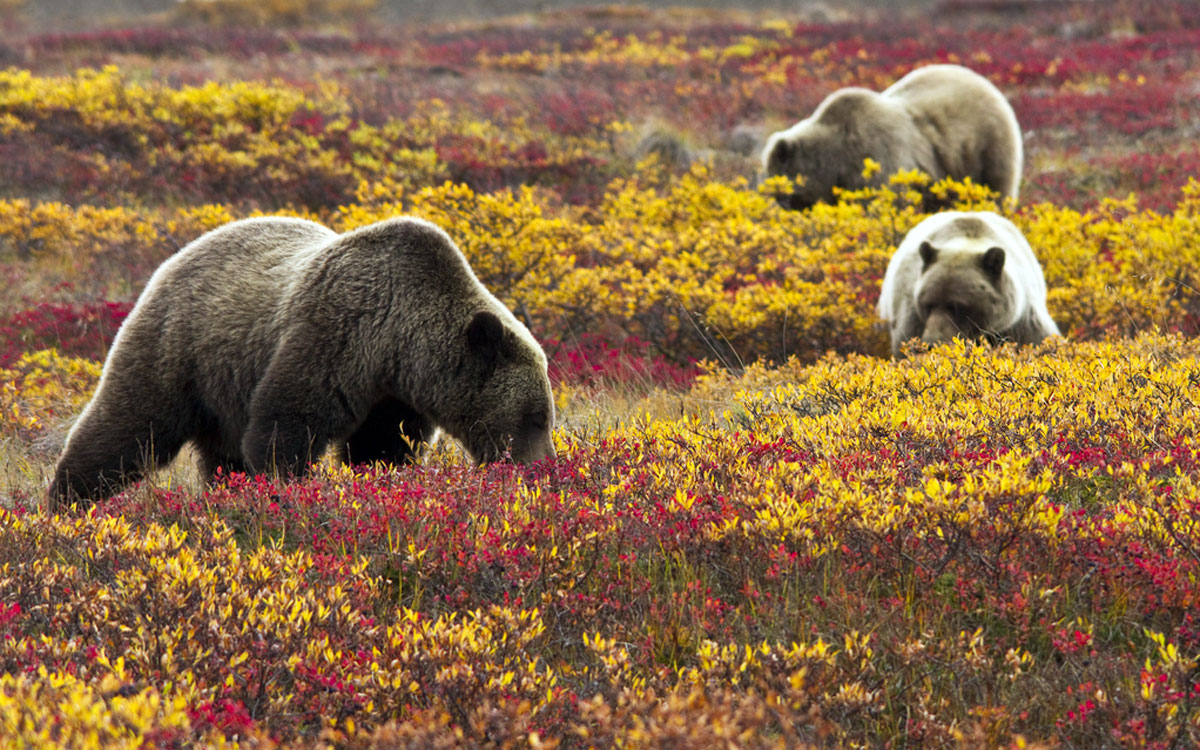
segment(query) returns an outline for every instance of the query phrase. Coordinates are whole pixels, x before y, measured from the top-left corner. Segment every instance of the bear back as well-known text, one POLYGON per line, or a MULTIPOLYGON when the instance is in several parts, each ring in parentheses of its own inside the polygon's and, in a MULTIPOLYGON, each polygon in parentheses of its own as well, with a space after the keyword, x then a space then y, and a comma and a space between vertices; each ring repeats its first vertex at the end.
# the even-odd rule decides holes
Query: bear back
POLYGON ((991 187, 1006 197, 1017 198, 1023 166, 1023 143, 1019 125, 1012 107, 1002 93, 986 78, 965 67, 951 64, 924 66, 910 72, 884 91, 882 95, 902 107, 935 155, 937 168, 924 170, 936 178, 948 176, 958 179, 969 177, 978 183, 991 187))

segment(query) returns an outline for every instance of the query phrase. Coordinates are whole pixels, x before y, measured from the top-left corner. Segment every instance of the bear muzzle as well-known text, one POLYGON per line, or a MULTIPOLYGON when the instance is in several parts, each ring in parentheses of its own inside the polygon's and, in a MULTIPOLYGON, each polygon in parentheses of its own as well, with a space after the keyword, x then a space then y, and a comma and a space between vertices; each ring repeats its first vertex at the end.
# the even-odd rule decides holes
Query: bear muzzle
POLYGON ((774 196, 776 201, 781 208, 798 211, 807 210, 817 202, 808 196, 793 192, 791 193, 775 193, 774 196))
POLYGON ((515 445, 512 452, 512 459, 519 464, 532 463, 547 458, 551 459, 556 458, 556 451, 553 440, 549 432, 547 432, 519 450, 515 445))
POLYGON ((939 309, 931 312, 925 323, 921 338, 923 342, 934 344, 946 342, 962 335, 962 332, 948 313, 939 309))
POLYGON ((513 437, 500 441, 481 440, 473 449, 468 446, 468 452, 477 464, 485 464, 501 461, 509 461, 519 464, 528 464, 547 458, 555 458, 557 454, 552 438, 548 430, 544 434, 525 437, 513 437))

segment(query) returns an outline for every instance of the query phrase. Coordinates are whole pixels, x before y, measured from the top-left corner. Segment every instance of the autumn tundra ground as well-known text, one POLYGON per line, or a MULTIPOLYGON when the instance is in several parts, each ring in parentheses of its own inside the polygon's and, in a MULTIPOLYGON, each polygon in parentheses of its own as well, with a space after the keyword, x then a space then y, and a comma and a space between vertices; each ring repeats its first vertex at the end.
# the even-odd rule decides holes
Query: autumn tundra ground
POLYGON ((1200 190, 1200 7, 1192 3, 954 1, 929 16, 691 12, 596 8, 423 28, 364 23, 352 31, 170 23, 61 34, 7 26, 0 47, 0 747, 535 747, 1188 748, 1200 743, 1200 190), (473 465, 447 440, 415 467, 318 465, 307 480, 282 482, 232 473, 203 488, 186 454, 169 469, 105 502, 50 513, 40 505, 64 432, 95 386, 108 344, 155 266, 202 232, 239 217, 281 212, 313 217, 341 231, 404 212, 436 221, 459 243, 482 281, 531 327, 549 355, 559 414, 556 459, 527 467, 473 465), (954 343, 893 361, 873 309, 890 252, 923 216, 917 174, 806 212, 785 212, 758 188, 756 144, 846 84, 882 89, 915 66, 954 61, 984 74, 1009 97, 1025 134, 1026 166, 1019 203, 1001 205, 978 185, 944 184, 933 188, 967 208, 998 208, 1023 230, 1041 259, 1062 338, 1023 349, 954 343), (676 147, 642 159, 647 136, 676 147))

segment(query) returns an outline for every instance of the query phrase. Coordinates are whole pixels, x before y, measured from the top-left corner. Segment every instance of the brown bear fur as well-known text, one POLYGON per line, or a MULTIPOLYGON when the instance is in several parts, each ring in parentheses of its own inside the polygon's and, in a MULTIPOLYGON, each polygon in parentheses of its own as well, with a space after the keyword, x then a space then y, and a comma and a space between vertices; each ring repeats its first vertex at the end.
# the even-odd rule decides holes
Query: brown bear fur
POLYGON ((555 455, 550 433, 554 412, 545 354, 526 328, 479 282, 459 250, 441 229, 411 217, 386 220, 340 235, 316 223, 294 218, 268 217, 236 221, 200 237, 164 263, 152 277, 112 345, 97 391, 71 430, 48 493, 53 501, 102 498, 171 460, 189 440, 198 449, 203 476, 211 478, 219 465, 227 471, 300 473, 330 445, 342 460, 408 462, 416 445, 434 440, 439 427, 458 439, 476 461, 492 461, 509 451, 518 462, 555 455))
POLYGON ((863 88, 844 88, 828 96, 812 115, 788 129, 770 135, 762 153, 763 176, 803 177, 803 183, 790 193, 776 196, 782 206, 800 210, 821 202, 834 203, 833 188, 856 189, 884 184, 895 172, 916 169, 929 174, 935 181, 947 177, 970 180, 992 188, 1004 197, 1017 198, 1023 163, 1022 138, 1015 114, 1002 93, 983 77, 958 65, 930 65, 912 71, 880 94, 863 88), (880 164, 881 169, 869 178, 863 178, 865 159, 869 157, 880 164))
POLYGON ((883 282, 877 312, 890 325, 893 356, 898 356, 904 341, 918 337, 929 343, 940 343, 955 337, 982 338, 995 342, 1036 343, 1051 335, 1059 335, 1059 330, 1046 308, 1046 287, 1041 269, 1028 242, 1013 223, 993 212, 943 212, 926 218, 908 233, 889 263, 883 282))

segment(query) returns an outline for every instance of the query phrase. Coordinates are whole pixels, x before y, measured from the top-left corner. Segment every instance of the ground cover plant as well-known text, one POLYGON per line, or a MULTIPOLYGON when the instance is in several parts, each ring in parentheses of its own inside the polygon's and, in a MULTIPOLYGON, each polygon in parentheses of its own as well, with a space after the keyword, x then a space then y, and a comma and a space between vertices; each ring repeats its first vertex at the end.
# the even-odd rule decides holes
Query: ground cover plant
POLYGON ((1200 14, 1194 4, 990 3, 943 2, 938 22, 893 15, 825 19, 608 8, 436 27, 330 31, 164 26, 64 34, 5 27, 0 47, 0 406, 0 747, 939 747, 1186 748, 1200 743, 1200 435, 1196 422, 1200 375, 1200 188, 1195 167, 1200 14), (321 465, 309 479, 290 483, 232 473, 205 489, 185 461, 95 507, 47 512, 40 502, 65 431, 96 385, 105 351, 153 268, 185 243, 226 221, 266 211, 310 216, 343 231, 403 212, 431 219, 452 234, 481 278, 544 342, 560 412, 557 459, 530 467, 470 466, 452 444, 440 444, 419 467, 321 465), (1028 137, 1021 202, 1001 204, 983 188, 910 175, 804 213, 780 210, 745 144, 803 115, 839 85, 885 86, 916 65, 946 60, 971 65, 1008 94, 1028 137), (893 362, 873 309, 888 256, 924 214, 919 188, 933 189, 966 209, 1001 210, 1025 232, 1046 270, 1050 312, 1067 336, 1029 349, 952 343, 893 362), (643 158, 639 138, 664 131, 680 145, 674 159, 643 158))

